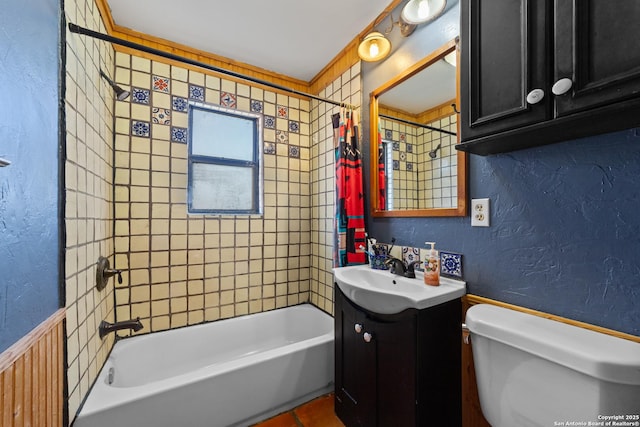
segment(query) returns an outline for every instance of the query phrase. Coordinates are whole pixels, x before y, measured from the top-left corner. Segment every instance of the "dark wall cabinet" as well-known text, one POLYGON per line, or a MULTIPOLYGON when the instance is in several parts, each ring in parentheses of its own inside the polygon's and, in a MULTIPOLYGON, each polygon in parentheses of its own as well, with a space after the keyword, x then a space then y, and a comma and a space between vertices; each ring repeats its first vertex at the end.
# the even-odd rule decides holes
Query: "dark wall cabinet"
POLYGON ((365 427, 461 426, 461 303, 459 299, 422 310, 408 310, 392 315, 380 315, 361 308, 345 297, 336 284, 335 321, 335 376, 335 412, 347 427, 361 426, 365 427))
POLYGON ((503 152, 640 126, 640 2, 636 0, 579 0, 461 0, 461 63, 460 74, 461 118, 461 142, 457 149, 483 155, 503 152))

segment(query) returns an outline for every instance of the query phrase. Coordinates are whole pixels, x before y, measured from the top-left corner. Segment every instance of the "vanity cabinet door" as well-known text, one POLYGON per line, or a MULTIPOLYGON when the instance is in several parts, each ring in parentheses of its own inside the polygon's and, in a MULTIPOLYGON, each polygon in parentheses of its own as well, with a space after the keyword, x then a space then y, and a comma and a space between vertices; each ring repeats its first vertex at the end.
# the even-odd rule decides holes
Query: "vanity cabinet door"
POLYGON ((375 331, 372 339, 376 342, 377 358, 378 420, 378 427, 417 426, 416 389, 416 315, 412 314, 407 316, 402 316, 394 322, 369 321, 375 331))
POLYGON ((556 114, 560 116, 637 97, 640 93, 640 3, 636 0, 582 0, 580 1, 557 1, 555 7, 554 83, 564 78, 571 80, 571 89, 564 95, 555 96, 556 114))
POLYGON ((348 300, 336 285, 335 322, 335 351, 336 355, 335 374, 335 407, 336 413, 346 426, 381 427, 415 426, 417 410, 416 405, 416 330, 417 317, 414 311, 388 316, 380 316, 361 309, 348 300), (356 330, 356 325, 360 325, 362 329, 356 330))
POLYGON ((547 38, 546 0, 462 0, 461 14, 461 98, 461 131, 463 141, 547 120, 550 113, 548 101, 547 78, 548 59, 545 49, 547 38))
POLYGON ((365 314, 352 305, 336 285, 335 290, 335 381, 335 412, 347 427, 361 426, 365 427, 377 425, 376 416, 376 397, 377 393, 376 368, 376 341, 366 343, 364 339, 365 327, 367 320, 365 314))

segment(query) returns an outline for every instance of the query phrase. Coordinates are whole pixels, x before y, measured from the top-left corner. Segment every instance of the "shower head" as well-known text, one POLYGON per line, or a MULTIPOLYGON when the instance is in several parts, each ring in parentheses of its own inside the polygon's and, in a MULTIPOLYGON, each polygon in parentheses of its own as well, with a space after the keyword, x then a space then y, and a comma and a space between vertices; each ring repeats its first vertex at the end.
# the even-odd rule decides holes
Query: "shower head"
POLYGON ((130 92, 126 90, 123 89, 114 82, 100 69, 100 75, 107 81, 114 91, 116 95, 116 99, 120 101, 122 101, 127 98, 130 94, 130 92))
POLYGON ((433 159, 435 159, 437 156, 437 151, 441 148, 441 144, 437 144, 439 145, 434 149, 429 152, 429 157, 433 159))

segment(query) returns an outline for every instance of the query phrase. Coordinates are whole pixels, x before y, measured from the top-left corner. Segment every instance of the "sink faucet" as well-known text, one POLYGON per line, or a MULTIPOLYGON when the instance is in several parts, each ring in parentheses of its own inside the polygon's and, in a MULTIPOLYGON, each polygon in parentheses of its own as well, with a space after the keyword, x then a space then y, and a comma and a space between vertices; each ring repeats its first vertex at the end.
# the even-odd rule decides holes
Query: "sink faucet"
POLYGON ((129 320, 120 322, 110 323, 104 320, 100 322, 99 329, 99 335, 101 339, 107 334, 118 330, 127 329, 132 329, 135 333, 143 328, 143 326, 139 317, 134 320, 129 320))
POLYGON ((393 257, 389 257, 384 263, 389 266, 389 271, 393 274, 400 275, 409 278, 416 278, 414 269, 416 265, 420 264, 421 261, 413 261, 407 265, 401 260, 393 257))

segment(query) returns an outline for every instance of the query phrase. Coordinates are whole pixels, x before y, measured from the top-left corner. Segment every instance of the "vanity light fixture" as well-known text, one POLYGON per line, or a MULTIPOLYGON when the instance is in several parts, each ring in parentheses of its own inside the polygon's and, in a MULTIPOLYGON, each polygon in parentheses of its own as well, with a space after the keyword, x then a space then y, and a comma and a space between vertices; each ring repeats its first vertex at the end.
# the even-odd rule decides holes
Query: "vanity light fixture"
POLYGON ((122 101, 127 98, 130 94, 130 92, 126 90, 123 89, 114 82, 100 69, 100 75, 107 81, 114 91, 116 95, 117 100, 122 101))
POLYGON ((411 35, 417 26, 406 22, 401 17, 396 23, 393 19, 393 15, 390 13, 390 25, 384 30, 384 34, 378 31, 374 31, 368 34, 360 43, 358 49, 358 54, 361 59, 368 62, 374 62, 384 59, 391 52, 391 43, 386 37, 386 35, 390 34, 396 24, 400 27, 400 32, 403 37, 407 37, 411 35))
POLYGON ((381 60, 387 57, 391 50, 391 43, 383 34, 377 31, 375 31, 368 34, 359 45, 358 50, 358 54, 361 59, 368 62, 373 62, 381 60))
POLYGON ((11 163, 10 161, 3 158, 0 158, 0 167, 5 167, 10 165, 11 163))
POLYGON ((428 22, 438 17, 444 10, 446 4, 446 0, 411 0, 403 7, 401 15, 402 19, 407 23, 416 25, 428 22))

